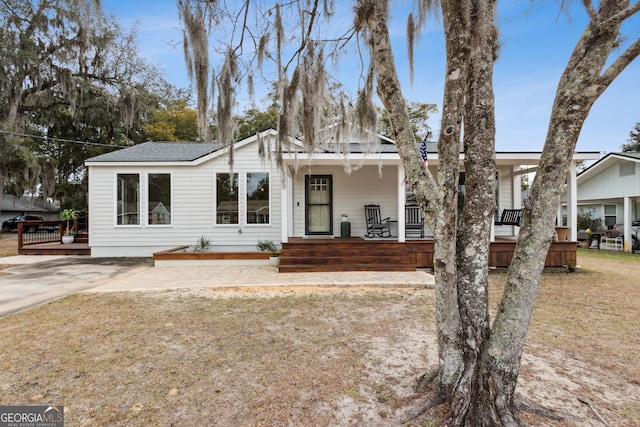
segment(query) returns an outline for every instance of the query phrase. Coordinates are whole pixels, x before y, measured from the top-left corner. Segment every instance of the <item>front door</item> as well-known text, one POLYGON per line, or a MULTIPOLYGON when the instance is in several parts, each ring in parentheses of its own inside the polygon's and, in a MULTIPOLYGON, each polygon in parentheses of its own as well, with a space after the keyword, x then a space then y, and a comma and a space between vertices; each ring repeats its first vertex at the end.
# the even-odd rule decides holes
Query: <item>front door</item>
POLYGON ((333 225, 332 214, 333 210, 332 199, 332 175, 305 175, 305 235, 333 235, 333 225))

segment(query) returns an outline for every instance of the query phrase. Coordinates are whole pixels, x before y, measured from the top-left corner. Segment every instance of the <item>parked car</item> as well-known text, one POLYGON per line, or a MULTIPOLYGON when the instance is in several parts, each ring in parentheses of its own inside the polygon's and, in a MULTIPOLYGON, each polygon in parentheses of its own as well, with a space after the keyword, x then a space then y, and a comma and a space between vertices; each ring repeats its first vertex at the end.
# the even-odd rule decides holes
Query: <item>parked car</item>
MULTIPOLYGON (((18 223, 28 221, 44 221, 43 217, 38 215, 20 215, 5 221, 2 224, 2 231, 5 232, 16 231, 18 228, 18 223)), ((39 229, 39 225, 32 225, 24 231, 31 232, 35 232, 39 229)))
MULTIPOLYGON (((611 233, 611 237, 623 237, 624 233, 624 224, 615 224, 612 228, 611 233)), ((640 229, 640 219, 636 219, 631 222, 631 231, 633 234, 636 230, 640 229)))

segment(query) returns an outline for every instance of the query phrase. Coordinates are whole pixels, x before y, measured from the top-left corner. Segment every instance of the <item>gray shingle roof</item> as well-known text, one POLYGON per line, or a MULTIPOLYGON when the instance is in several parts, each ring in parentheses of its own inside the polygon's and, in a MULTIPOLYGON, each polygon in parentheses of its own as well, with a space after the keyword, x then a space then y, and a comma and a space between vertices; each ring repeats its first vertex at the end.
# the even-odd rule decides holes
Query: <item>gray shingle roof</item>
POLYGON ((55 212, 59 212, 59 207, 50 204, 45 202, 39 198, 33 198, 26 196, 22 196, 18 198, 10 194, 4 194, 2 201, 1 209, 2 213, 11 212, 36 212, 40 213, 55 212))
POLYGON ((86 160, 88 162, 154 162, 193 161, 216 151, 223 147, 217 143, 179 142, 146 142, 143 143, 91 158, 86 160))
POLYGON ((615 154, 621 156, 627 157, 640 160, 640 152, 636 152, 635 151, 631 152, 622 152, 612 153, 610 154, 615 154))

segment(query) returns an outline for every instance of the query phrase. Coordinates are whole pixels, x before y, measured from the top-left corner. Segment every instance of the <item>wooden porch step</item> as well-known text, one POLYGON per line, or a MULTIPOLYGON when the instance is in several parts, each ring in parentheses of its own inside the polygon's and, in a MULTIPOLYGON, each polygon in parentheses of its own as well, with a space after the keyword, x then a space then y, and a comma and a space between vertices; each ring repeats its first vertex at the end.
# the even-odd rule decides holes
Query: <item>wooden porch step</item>
POLYGON ((89 238, 89 237, 88 233, 85 233, 81 232, 75 235, 74 243, 79 243, 88 244, 89 238))
POLYGON ((312 241, 285 243, 281 249, 279 272, 310 272, 333 271, 415 271, 415 266, 408 248, 403 243, 382 241, 366 241, 361 239, 337 240, 326 239, 312 241))
POLYGON ((280 264, 288 265, 294 263, 304 265, 331 264, 333 265, 346 264, 378 265, 378 264, 397 265, 411 265, 411 258, 406 255, 394 255, 381 257, 379 256, 361 256, 355 257, 335 255, 333 252, 330 256, 320 256, 294 255, 280 256, 280 264))
POLYGON ((405 266, 385 264, 374 264, 360 265, 356 264, 340 265, 333 264, 317 265, 284 265, 281 263, 279 267, 279 272, 283 273, 306 272, 328 272, 351 271, 384 271, 388 272, 415 271, 415 266, 411 265, 409 266, 405 266))

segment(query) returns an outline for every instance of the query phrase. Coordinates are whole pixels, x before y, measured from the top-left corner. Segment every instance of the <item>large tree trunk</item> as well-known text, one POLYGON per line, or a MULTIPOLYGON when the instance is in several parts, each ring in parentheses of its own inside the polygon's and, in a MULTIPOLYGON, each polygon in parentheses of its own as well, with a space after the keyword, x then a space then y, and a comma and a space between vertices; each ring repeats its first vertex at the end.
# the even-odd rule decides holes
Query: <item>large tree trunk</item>
MULTIPOLYGON (((492 79, 497 33, 494 23, 495 0, 442 0, 442 6, 447 48, 447 70, 439 151, 438 185, 420 166, 394 64, 386 25, 387 3, 360 0, 361 11, 367 9, 367 26, 373 40, 372 57, 378 76, 378 92, 388 111, 401 157, 407 170, 407 179, 433 226, 435 243, 436 305, 440 366, 438 384, 450 407, 446 425, 490 426, 519 424, 514 405, 514 396, 523 348, 547 251, 551 241, 554 221, 560 195, 580 130, 592 104, 621 69, 603 75, 599 74, 613 46, 621 21, 603 28, 608 17, 628 5, 626 0, 610 0, 602 3, 595 24, 585 32, 561 80, 538 173, 524 212, 523 224, 502 300, 493 328, 489 329, 488 300, 488 258, 491 228, 495 206, 495 124, 492 79), (460 128, 462 121, 465 125, 464 149, 465 153, 466 194, 461 221, 457 230, 457 195, 460 128)), ((620 65, 623 69, 640 48, 634 44, 620 65)))
POLYGON ((448 422, 449 425, 490 425, 494 424, 495 404, 485 382, 485 378, 479 371, 480 357, 489 336, 488 287, 488 258, 493 217, 496 208, 495 195, 495 111, 492 80, 497 31, 494 25, 495 1, 473 1, 471 7, 472 19, 468 22, 469 42, 471 46, 464 118, 465 194, 462 216, 457 237, 458 291, 458 307, 462 324, 464 371, 458 382, 452 399, 448 422))
POLYGON ((575 48, 558 86, 544 148, 538 170, 528 198, 525 202, 522 224, 512 262, 509 269, 503 297, 493 324, 489 345, 483 355, 482 374, 487 377, 488 391, 495 396, 500 422, 508 426, 515 422, 511 413, 522 353, 548 249, 552 240, 554 223, 559 201, 581 128, 595 100, 631 60, 639 55, 640 45, 637 41, 605 73, 601 73, 608 58, 615 46, 622 19, 609 19, 628 7, 628 0, 608 0, 600 3, 599 12, 592 11, 591 21, 575 48))
MULTIPOLYGON (((406 180, 411 185, 417 200, 427 217, 427 221, 434 234, 435 247, 434 262, 434 271, 436 278, 436 312, 438 333, 440 370, 438 380, 444 394, 450 398, 460 377, 463 367, 463 355, 461 350, 460 317, 457 307, 456 268, 456 236, 460 138, 463 114, 467 59, 469 50, 466 38, 462 33, 455 43, 456 54, 448 64, 446 84, 447 90, 443 107, 442 130, 439 139, 439 166, 437 182, 425 167, 418 153, 394 61, 387 23, 387 2, 360 0, 357 14, 366 18, 366 24, 372 40, 372 59, 377 73, 378 93, 389 114, 393 135, 405 168, 406 180)), ((465 23, 459 22, 459 30, 464 31, 465 23)), ((459 10, 463 12, 467 9, 462 5, 459 10)))

